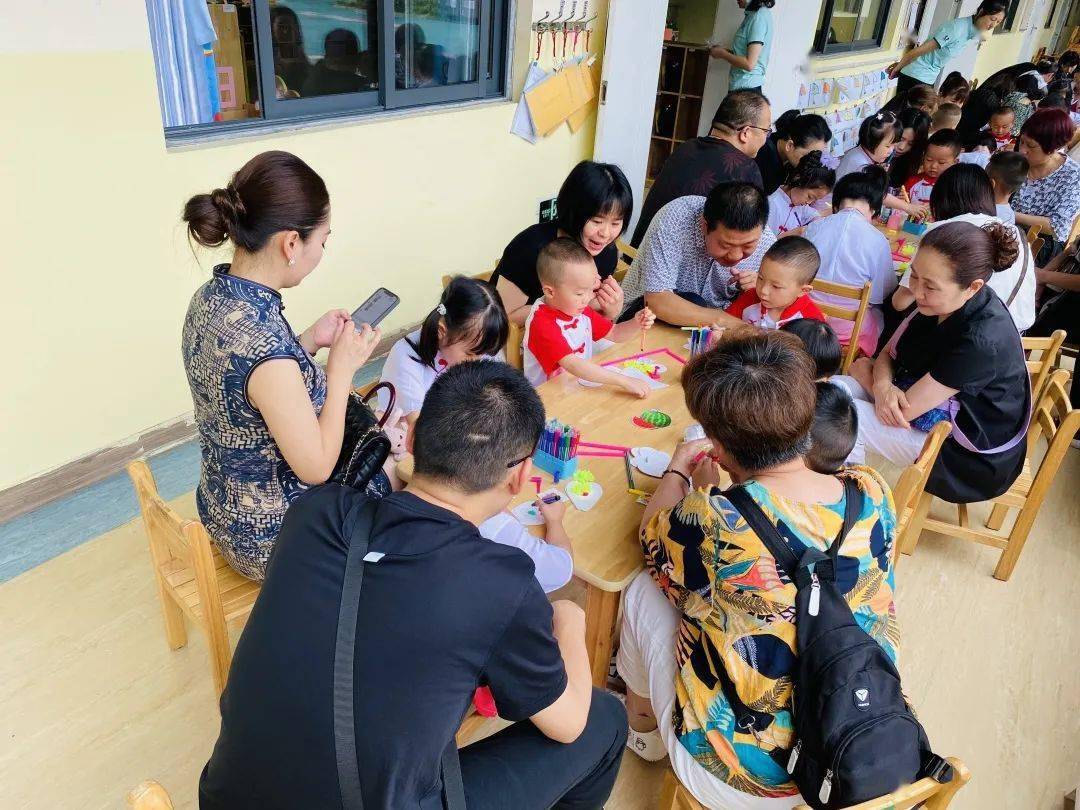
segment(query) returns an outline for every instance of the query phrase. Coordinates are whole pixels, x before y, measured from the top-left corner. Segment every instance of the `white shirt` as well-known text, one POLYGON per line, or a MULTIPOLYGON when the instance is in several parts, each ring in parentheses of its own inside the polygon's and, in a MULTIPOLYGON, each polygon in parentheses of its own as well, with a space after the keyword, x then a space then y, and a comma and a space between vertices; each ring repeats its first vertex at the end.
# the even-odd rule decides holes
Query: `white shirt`
POLYGON ((523 345, 523 372, 527 380, 535 386, 542 384, 559 369, 561 360, 570 355, 576 355, 588 360, 593 356, 594 340, 602 338, 612 329, 612 323, 594 310, 588 307, 579 315, 569 316, 540 300, 533 304, 525 323, 523 345))
POLYGON ((1008 203, 996 203, 996 215, 1002 222, 1015 225, 1016 224, 1015 213, 1010 204, 1008 203))
POLYGON ((860 170, 869 165, 882 165, 875 162, 862 146, 857 145, 846 152, 841 159, 836 169, 836 180, 838 181, 846 175, 860 170))
POLYGON ((983 151, 973 151, 971 152, 963 152, 958 157, 958 162, 963 163, 967 163, 977 165, 985 169, 991 156, 989 152, 983 151))
MULTIPOLYGON (((805 235, 817 248, 821 257, 821 263, 817 278, 860 288, 869 280, 871 284, 870 304, 881 305, 897 286, 897 278, 888 241, 858 210, 848 208, 813 222, 806 228, 805 235)), ((882 312, 872 307, 865 318, 860 344, 866 354, 872 355, 884 324, 882 312)), ((847 320, 828 318, 843 344, 850 340, 853 323, 847 320)), ((814 300, 852 309, 854 301, 814 291, 810 295, 814 300)))
MULTIPOLYGON (((1035 302, 1036 284, 1034 258, 1029 248, 1025 249, 1026 241, 1024 233, 1014 225, 1014 235, 1019 241, 1020 252, 1018 258, 1009 268, 993 274, 987 284, 1007 306, 1017 328, 1021 333, 1034 323, 1036 313, 1035 302), (1011 303, 1007 303, 1022 273, 1026 273, 1011 303)), ((930 224, 927 231, 950 222, 967 222, 980 227, 988 223, 1001 222, 1000 218, 979 214, 964 214, 954 218, 930 224)), ((899 283, 905 287, 910 287, 909 281, 912 271, 908 270, 899 283)))
MULTIPOLYGON (((394 385, 396 393, 396 407, 401 409, 404 416, 420 410, 427 392, 447 366, 442 354, 437 351, 433 366, 422 365, 413 347, 419 343, 420 330, 416 330, 395 343, 388 354, 382 370, 380 381, 389 382, 394 385)), ((389 397, 388 392, 380 390, 378 400, 380 409, 386 410, 389 397)), ((500 360, 502 357, 489 356, 483 359, 500 360)))
POLYGON ((821 213, 809 205, 794 205, 786 191, 781 187, 775 190, 768 198, 769 211, 768 226, 773 233, 778 235, 804 226, 821 217, 821 213))
POLYGON ((562 548, 549 544, 531 533, 512 515, 504 511, 483 522, 478 528, 480 534, 485 538, 504 545, 516 547, 523 551, 533 560, 535 567, 535 576, 545 593, 550 593, 568 583, 573 573, 573 562, 570 554, 562 548))

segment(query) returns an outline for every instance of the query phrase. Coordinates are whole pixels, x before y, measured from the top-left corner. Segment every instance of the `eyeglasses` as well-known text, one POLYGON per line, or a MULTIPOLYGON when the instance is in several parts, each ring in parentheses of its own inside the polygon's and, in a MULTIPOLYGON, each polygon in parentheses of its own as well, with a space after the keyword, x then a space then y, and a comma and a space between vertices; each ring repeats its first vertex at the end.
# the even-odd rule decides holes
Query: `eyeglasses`
POLYGON ((740 128, 742 129, 751 128, 759 130, 767 134, 771 134, 772 130, 771 127, 763 127, 752 125, 747 124, 740 128))
POLYGON ((535 453, 537 448, 539 445, 540 436, 538 436, 533 448, 528 455, 508 463, 507 465, 507 469, 511 469, 532 458, 535 453))

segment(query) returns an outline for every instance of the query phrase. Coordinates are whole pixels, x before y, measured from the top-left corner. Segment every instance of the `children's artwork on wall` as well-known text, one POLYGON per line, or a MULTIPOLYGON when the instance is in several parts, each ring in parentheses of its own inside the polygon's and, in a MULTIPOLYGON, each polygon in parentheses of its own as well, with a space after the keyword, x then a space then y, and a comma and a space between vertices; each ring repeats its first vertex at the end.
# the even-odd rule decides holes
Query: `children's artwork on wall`
POLYGON ((797 105, 799 109, 807 109, 810 105, 810 86, 807 82, 800 83, 797 105))

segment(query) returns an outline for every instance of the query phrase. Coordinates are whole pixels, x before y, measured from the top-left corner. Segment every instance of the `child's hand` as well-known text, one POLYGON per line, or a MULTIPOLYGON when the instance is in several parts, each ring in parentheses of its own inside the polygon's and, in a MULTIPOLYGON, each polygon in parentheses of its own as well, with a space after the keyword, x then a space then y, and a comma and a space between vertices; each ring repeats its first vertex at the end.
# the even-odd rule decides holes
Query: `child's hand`
POLYGON ((655 315, 647 306, 637 313, 635 319, 641 330, 649 330, 654 324, 656 319, 655 315))
POLYGON ((755 288, 758 274, 753 271, 732 269, 731 274, 740 290, 744 291, 750 289, 755 288))
POLYGON ((544 519, 547 526, 558 525, 562 523, 566 512, 567 507, 565 498, 560 497, 560 499, 550 504, 546 504, 542 499, 537 499, 534 503, 541 515, 544 519))
POLYGON ((648 396, 652 389, 645 381, 630 377, 623 376, 619 383, 623 389, 637 397, 643 399, 648 396))
POLYGON ((912 204, 910 213, 911 217, 915 222, 920 223, 924 222, 929 217, 929 207, 922 205, 912 204))

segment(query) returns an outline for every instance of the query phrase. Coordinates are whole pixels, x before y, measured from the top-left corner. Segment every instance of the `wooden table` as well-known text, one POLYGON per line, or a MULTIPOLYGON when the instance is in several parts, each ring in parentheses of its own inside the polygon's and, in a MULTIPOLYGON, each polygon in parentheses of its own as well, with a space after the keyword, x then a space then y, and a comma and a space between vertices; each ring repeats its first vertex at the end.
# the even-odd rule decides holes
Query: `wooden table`
MULTIPOLYGON (((888 230, 886 225, 875 219, 874 226, 878 231, 884 235, 889 242, 890 248, 894 254, 894 267, 900 263, 895 259, 895 254, 901 241, 907 245, 913 245, 917 247, 921 241, 921 236, 913 234, 903 230, 888 230)), ((897 266, 897 272, 899 276, 905 271, 897 266)), ((910 265, 910 258, 903 264, 910 265)))
MULTIPOLYGON (((594 685, 602 688, 606 683, 621 593, 644 566, 638 532, 644 508, 628 491, 623 458, 581 457, 578 468, 590 470, 604 491, 601 500, 586 513, 568 505, 564 525, 572 540, 575 560, 574 573, 586 586, 586 637, 594 685)), ((582 441, 630 447, 647 446, 670 453, 692 420, 686 409, 680 379, 683 363, 664 353, 648 358, 667 367, 661 378, 669 387, 652 391, 644 401, 612 387, 590 388, 580 385, 573 376, 563 373, 537 388, 549 416, 579 429, 582 441), (673 417, 668 428, 644 429, 633 424, 632 418, 649 409, 658 409, 673 417)), ((659 324, 648 332, 645 352, 666 349, 688 359, 687 332, 659 324)), ((611 348, 593 358, 601 363, 638 354, 639 343, 635 340, 611 348)), ((658 482, 634 469, 635 488, 652 492, 658 482)), ((411 477, 412 466, 410 457, 397 468, 404 481, 411 477)), ((509 508, 536 498, 532 487, 513 501, 509 508)), ((542 477, 544 490, 552 486, 552 477, 536 468, 533 473, 542 477)), ((543 526, 532 530, 541 535, 543 526)))
MULTIPOLYGON (((586 513, 569 506, 564 523, 573 543, 575 562, 574 574, 586 584, 586 634, 594 684, 602 688, 606 683, 621 593, 644 566, 638 534, 644 507, 627 490, 624 461, 620 458, 579 458, 579 468, 591 471, 603 489, 602 499, 586 513)), ((562 374, 541 385, 538 390, 548 415, 579 429, 582 441, 630 447, 647 446, 670 453, 692 420, 687 412, 680 380, 683 364, 666 353, 647 358, 667 367, 661 378, 669 387, 652 391, 644 401, 612 387, 585 388, 571 375, 562 374), (648 409, 659 409, 673 418, 670 427, 647 430, 633 424, 633 418, 648 409)), ((646 334, 646 352, 665 348, 687 359, 687 332, 659 324, 646 334)), ((594 358, 601 363, 638 354, 637 340, 612 347, 594 358)), ((634 478, 637 489, 652 492, 658 482, 634 469, 634 478)), ((535 496, 531 491, 514 500, 514 505, 535 496)), ((545 488, 551 484, 551 477, 536 470, 543 477, 545 488)))

